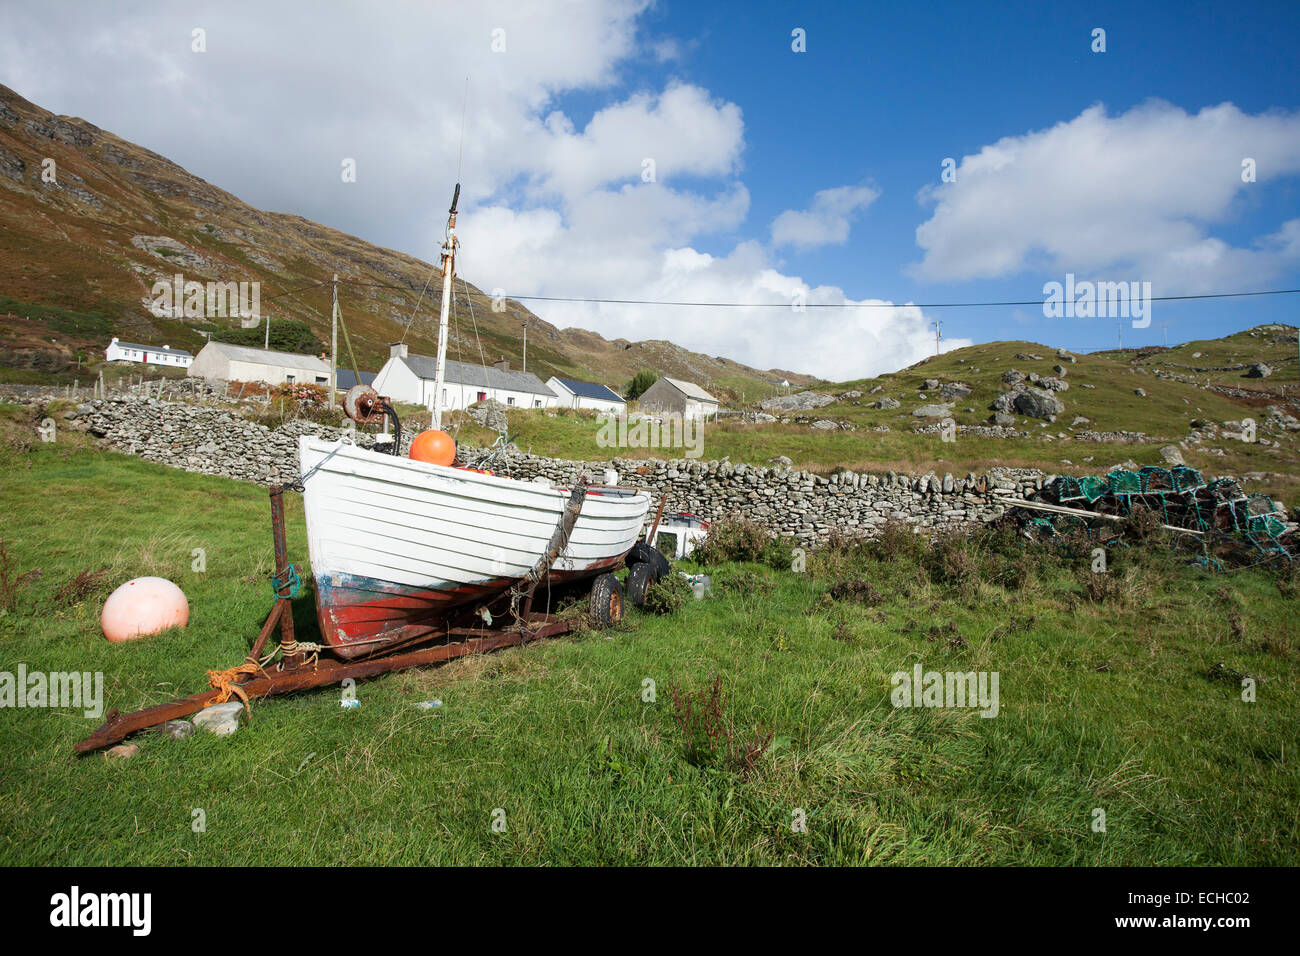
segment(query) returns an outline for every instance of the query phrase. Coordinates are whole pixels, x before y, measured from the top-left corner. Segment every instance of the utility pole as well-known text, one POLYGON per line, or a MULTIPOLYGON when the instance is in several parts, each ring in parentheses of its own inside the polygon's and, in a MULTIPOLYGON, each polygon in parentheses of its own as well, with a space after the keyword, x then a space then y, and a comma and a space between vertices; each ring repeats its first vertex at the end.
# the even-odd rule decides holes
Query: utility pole
POLYGON ((1117 324, 1118 348, 1122 351, 1122 335, 1123 327, 1122 322, 1117 324))
POLYGON ((1161 326, 1163 334, 1163 344, 1166 349, 1168 346, 1168 340, 1167 333, 1168 323, 1162 323, 1161 326))
POLYGON ((269 350, 269 332, 271 316, 268 312, 266 319, 265 340, 264 348, 269 350))
POLYGON ((935 331, 936 341, 936 356, 940 355, 941 351, 940 345, 941 339, 941 331, 942 321, 935 321, 931 323, 935 331))
POLYGON ((338 320, 339 316, 337 285, 337 272, 333 275, 332 292, 332 327, 329 398, 329 409, 334 410, 337 385, 338 320))
POLYGON ((527 327, 526 322, 522 323, 523 331, 523 366, 522 371, 527 372, 527 327))

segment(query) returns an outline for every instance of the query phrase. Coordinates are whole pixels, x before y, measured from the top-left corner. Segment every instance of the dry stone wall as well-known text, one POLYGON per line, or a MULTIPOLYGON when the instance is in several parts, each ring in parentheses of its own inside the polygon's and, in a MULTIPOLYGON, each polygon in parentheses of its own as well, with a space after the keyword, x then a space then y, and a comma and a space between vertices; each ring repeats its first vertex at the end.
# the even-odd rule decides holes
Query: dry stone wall
MULTIPOLYGON (((601 481, 606 466, 618 471, 621 483, 667 493, 667 510, 691 512, 709 520, 737 512, 752 517, 777 533, 792 536, 804 543, 815 543, 835 529, 845 533, 870 535, 892 517, 906 520, 932 530, 984 523, 1004 511, 993 491, 1030 494, 1051 479, 1039 470, 997 469, 980 476, 877 474, 845 472, 824 476, 785 467, 759 467, 727 461, 615 459, 609 462, 566 461, 511 452, 492 466, 498 474, 528 480, 541 476, 558 485, 573 482, 582 473, 601 481)), ((114 448, 177 468, 270 485, 297 479, 297 437, 308 432, 335 441, 345 430, 297 420, 272 429, 252 421, 225 407, 129 397, 112 397, 81 404, 69 413, 70 425, 103 439, 114 448)), ((357 444, 368 448, 373 442, 368 434, 356 434, 357 444)))

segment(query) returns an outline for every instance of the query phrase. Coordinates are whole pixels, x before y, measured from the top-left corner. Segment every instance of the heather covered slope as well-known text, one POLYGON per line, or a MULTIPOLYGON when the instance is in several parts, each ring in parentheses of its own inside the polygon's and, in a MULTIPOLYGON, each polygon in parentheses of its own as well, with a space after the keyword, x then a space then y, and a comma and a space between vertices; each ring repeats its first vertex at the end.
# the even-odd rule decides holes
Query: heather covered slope
MULTIPOLYGON (((406 340, 414 352, 435 351, 439 277, 431 264, 296 216, 256 209, 159 155, 76 118, 55 116, 0 85, 0 369, 65 371, 78 352, 101 351, 113 334, 128 340, 196 349, 206 341, 199 330, 232 325, 159 319, 148 312, 152 283, 180 272, 188 279, 262 282, 262 312, 310 322, 323 342, 329 340, 330 278, 337 271, 343 284, 341 303, 361 367, 375 370, 387 356, 386 344, 401 338, 427 280, 435 278, 406 340), (45 159, 53 159, 56 182, 42 180, 45 159)), ((604 382, 620 389, 641 369, 713 384, 724 394, 763 391, 769 379, 809 380, 787 371, 762 372, 723 358, 697 354, 665 341, 611 341, 584 329, 558 329, 511 300, 504 312, 492 312, 490 300, 470 284, 473 316, 463 298, 453 318, 450 353, 478 362, 480 347, 489 362, 504 354, 518 368, 522 358, 522 326, 528 324, 528 366, 544 380, 552 374, 604 382)), ((428 197, 430 215, 443 215, 445 197, 428 197)))

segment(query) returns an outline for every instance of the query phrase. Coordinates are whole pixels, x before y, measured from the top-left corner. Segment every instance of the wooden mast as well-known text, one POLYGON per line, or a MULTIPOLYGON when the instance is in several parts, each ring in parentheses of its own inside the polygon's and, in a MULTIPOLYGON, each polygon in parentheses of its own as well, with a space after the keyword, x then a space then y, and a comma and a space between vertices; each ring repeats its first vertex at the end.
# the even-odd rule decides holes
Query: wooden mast
POLYGON ((461 185, 457 182, 449 212, 446 238, 442 247, 441 264, 443 279, 439 329, 434 398, 433 402, 431 427, 438 430, 442 428, 443 390, 448 332, 448 322, 455 263, 455 249, 457 241, 455 234, 456 218, 456 209, 461 185))

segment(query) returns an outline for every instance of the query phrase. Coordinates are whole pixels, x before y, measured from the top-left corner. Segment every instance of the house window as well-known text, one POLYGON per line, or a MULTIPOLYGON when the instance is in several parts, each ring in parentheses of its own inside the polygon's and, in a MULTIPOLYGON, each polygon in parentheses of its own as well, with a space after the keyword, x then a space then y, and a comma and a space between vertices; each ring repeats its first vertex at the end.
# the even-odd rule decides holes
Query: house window
POLYGON ((316 376, 315 379, 316 384, 323 385, 328 384, 328 376, 316 376))
POLYGON ((541 407, 542 405, 542 401, 540 400, 535 400, 534 403, 534 407, 541 407))
POLYGON ((291 383, 289 384, 295 383, 296 380, 294 374, 286 374, 285 379, 286 383, 291 383))
POLYGON ((513 397, 508 397, 507 400, 507 404, 511 406, 515 405, 515 398, 513 397))
POLYGON ((487 397, 487 392, 482 391, 477 392, 477 397, 476 401, 481 402, 485 401, 487 397))

